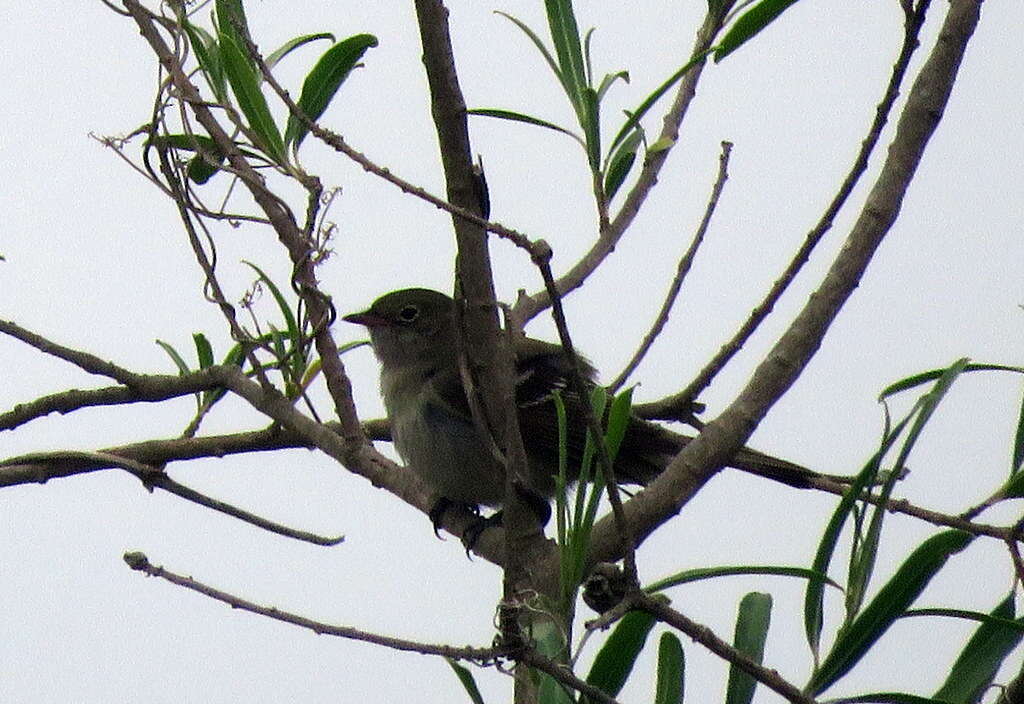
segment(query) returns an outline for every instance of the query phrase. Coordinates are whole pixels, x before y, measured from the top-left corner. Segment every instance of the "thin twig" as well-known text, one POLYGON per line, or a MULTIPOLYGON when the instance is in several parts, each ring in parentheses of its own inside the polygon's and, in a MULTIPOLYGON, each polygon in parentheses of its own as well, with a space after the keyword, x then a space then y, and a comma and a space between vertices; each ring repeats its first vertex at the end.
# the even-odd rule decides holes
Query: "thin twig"
POLYGON ((137 381, 137 375, 119 366, 88 353, 69 348, 49 340, 18 325, 12 321, 0 320, 0 333, 4 333, 29 345, 44 353, 64 360, 78 367, 91 374, 112 378, 120 383, 130 387, 137 381))
POLYGON ((336 545, 344 541, 344 536, 328 537, 290 528, 224 502, 205 495, 173 480, 160 469, 125 457, 103 452, 61 450, 59 451, 32 453, 7 460, 0 465, 15 464, 47 464, 53 462, 91 462, 104 464, 124 470, 140 480, 147 489, 159 488, 186 500, 237 519, 276 534, 314 544, 326 546, 336 545))
POLYGON ((295 103, 288 92, 278 83, 269 70, 264 69, 263 75, 269 85, 297 119, 316 137, 329 146, 358 164, 366 171, 377 176, 399 188, 402 192, 412 195, 431 204, 440 209, 466 220, 511 242, 525 251, 531 256, 543 256, 549 249, 547 243, 542 240, 533 241, 526 235, 499 223, 490 221, 467 209, 463 208, 430 193, 424 189, 394 174, 390 169, 379 166, 362 153, 348 145, 344 138, 314 121, 295 103))
POLYGON ((867 167, 871 155, 878 142, 891 110, 897 98, 912 56, 919 43, 919 34, 927 12, 929 0, 923 0, 906 26, 904 39, 881 103, 877 106, 875 116, 851 168, 833 199, 816 225, 809 233, 789 264, 761 302, 731 339, 727 342, 692 381, 680 392, 662 401, 669 408, 677 407, 697 397, 746 342, 772 310, 809 258, 811 253, 831 227, 838 214, 846 203, 867 167))
POLYGON ((123 559, 132 569, 170 582, 241 610, 308 629, 319 635, 327 635, 365 642, 397 650, 445 657, 460 660, 469 660, 479 663, 490 663, 503 656, 505 652, 497 648, 458 647, 432 644, 381 635, 350 627, 324 623, 273 607, 266 607, 209 586, 191 578, 171 572, 150 562, 145 554, 138 552, 124 553, 123 559))
POLYGON ((658 316, 633 356, 622 371, 608 387, 612 393, 616 392, 636 369, 667 322, 685 277, 689 271, 698 249, 703 241, 728 176, 728 165, 733 144, 724 140, 721 144, 722 149, 719 159, 718 174, 702 220, 689 247, 677 265, 677 270, 658 316))

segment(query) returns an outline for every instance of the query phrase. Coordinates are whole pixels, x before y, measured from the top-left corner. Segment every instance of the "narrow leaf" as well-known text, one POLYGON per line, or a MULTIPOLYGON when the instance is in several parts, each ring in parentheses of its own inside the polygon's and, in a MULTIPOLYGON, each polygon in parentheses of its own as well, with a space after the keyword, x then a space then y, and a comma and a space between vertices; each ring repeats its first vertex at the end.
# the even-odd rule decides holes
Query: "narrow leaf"
MULTIPOLYGON (((972 704, 980 700, 983 693, 992 683, 1006 657, 1019 643, 1024 635, 1023 630, 994 622, 986 622, 979 625, 959 655, 944 683, 935 694, 935 698, 961 704, 972 704)), ((1014 596, 1012 592, 992 610, 991 615, 994 619, 1009 620, 1015 616, 1014 596)))
POLYGON ((796 0, 763 0, 737 19, 715 50, 715 63, 719 62, 761 31, 784 11, 796 2, 796 0))
MULTIPOLYGON (((297 106, 313 121, 319 120, 342 84, 368 48, 377 46, 378 42, 375 36, 368 34, 360 34, 348 38, 334 45, 324 53, 305 79, 297 106)), ((290 115, 286 129, 285 142, 299 147, 307 132, 307 127, 294 115, 290 115)))
POLYGON ((168 343, 158 339, 154 341, 166 352, 182 375, 183 375, 193 372, 184 359, 173 346, 168 343))
POLYGON ((630 611, 621 619, 596 656, 586 681, 597 687, 610 696, 615 697, 621 690, 628 678, 656 620, 654 616, 646 612, 638 611, 630 611))
POLYGON ((1011 476, 1018 474, 1024 461, 1024 396, 1022 396, 1022 403, 1015 435, 1014 439, 1011 470, 1010 469, 1011 476))
POLYGON ((335 39, 334 35, 330 33, 317 33, 300 36, 288 41, 265 58, 265 62, 269 68, 273 69, 283 58, 296 49, 306 44, 322 39, 326 39, 333 43, 335 39))
POLYGON ((906 610, 944 565, 950 556, 965 549, 973 538, 969 533, 951 529, 933 536, 920 545, 904 562, 893 576, 858 617, 841 633, 832 649, 811 677, 805 690, 814 695, 821 693, 851 670, 869 649, 906 610))
MULTIPOLYGON (((751 592, 744 596, 740 604, 735 628, 734 647, 759 665, 763 660, 764 648, 770 621, 772 599, 769 594, 751 592)), ((750 704, 758 682, 751 675, 732 664, 729 671, 726 698, 726 704, 750 704)))
POLYGON ((617 79, 629 84, 629 71, 623 70, 618 72, 606 74, 603 79, 597 90, 597 96, 599 101, 603 98, 609 88, 614 84, 617 79))
POLYGON ((222 32, 219 37, 225 72, 240 109, 247 119, 258 146, 276 163, 281 164, 285 163, 285 151, 280 133, 271 115, 269 108, 260 88, 261 78, 252 65, 247 55, 234 36, 222 32))
POLYGON ((637 151, 642 141, 643 133, 638 126, 619 146, 610 159, 605 173, 604 190, 606 201, 610 202, 628 175, 636 159, 637 151))
POLYGON ((222 103, 226 101, 227 95, 227 86, 220 55, 220 50, 216 40, 212 35, 200 26, 184 21, 183 25, 196 58, 217 101, 222 103))
MULTIPOLYGON (((868 461, 858 474, 844 495, 829 521, 820 541, 811 569, 816 573, 827 574, 830 563, 847 519, 854 510, 858 499, 866 487, 871 485, 878 473, 881 461, 909 422, 911 416, 909 415, 887 433, 880 447, 868 461)), ((820 637, 823 624, 823 614, 824 584, 819 581, 811 581, 805 593, 804 610, 804 622, 806 639, 816 660, 820 644, 820 637)))
POLYGON ((193 333, 193 339, 197 353, 197 357, 200 369, 206 369, 212 366, 214 361, 212 347, 209 341, 203 333, 193 333))
POLYGON ((450 658, 444 658, 452 669, 469 696, 470 701, 474 704, 484 704, 483 698, 470 671, 456 661, 450 658))
POLYGON ((694 66, 704 61, 710 50, 695 55, 644 100, 629 116, 611 143, 610 150, 614 150, 629 134, 654 104, 694 66))
POLYGON ((566 85, 558 65, 547 48, 537 34, 527 25, 513 16, 500 11, 494 11, 499 15, 512 22, 530 39, 538 50, 542 55, 556 77, 563 86, 566 85))
POLYGON ((685 677, 685 661, 684 654, 680 640, 672 632, 666 632, 661 635, 659 643, 656 685, 654 704, 681 704, 683 700, 685 677))
POLYGON ((545 0, 549 27, 559 64, 563 85, 572 104, 581 120, 584 113, 583 93, 586 86, 585 68, 578 28, 573 11, 571 0, 545 0))
POLYGON ((215 6, 219 33, 233 35, 239 34, 244 37, 249 37, 249 30, 242 0, 216 0, 215 6))
MULTIPOLYGON (((922 372, 893 383, 883 389, 880 393, 878 399, 883 400, 897 393, 937 380, 950 369, 946 367, 922 372)), ((962 372, 993 371, 1005 371, 1017 373, 1024 373, 1024 367, 979 363, 969 363, 963 366, 962 372)))
POLYGON ((647 593, 654 593, 675 586, 705 579, 727 576, 746 575, 767 575, 797 577, 825 583, 837 588, 841 587, 824 574, 807 568, 782 566, 721 566, 719 567, 700 568, 683 571, 657 581, 644 588, 647 593))
POLYGON ((491 117, 524 123, 542 127, 556 131, 571 137, 586 149, 584 141, 578 135, 567 129, 550 122, 528 115, 503 109, 483 108, 475 108, 467 110, 467 114, 491 117))

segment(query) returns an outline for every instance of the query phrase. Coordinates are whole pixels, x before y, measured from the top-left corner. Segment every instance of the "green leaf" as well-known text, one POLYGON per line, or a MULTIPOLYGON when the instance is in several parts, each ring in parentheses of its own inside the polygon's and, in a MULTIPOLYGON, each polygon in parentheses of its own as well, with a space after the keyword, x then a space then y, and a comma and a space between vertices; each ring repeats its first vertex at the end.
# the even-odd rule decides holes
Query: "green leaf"
POLYGON ((249 30, 242 0, 216 0, 215 7, 219 33, 245 37, 249 37, 249 30))
POLYGON ((537 34, 524 23, 513 16, 500 11, 494 11, 499 15, 514 23, 533 42, 535 46, 542 55, 554 74, 564 88, 566 85, 558 65, 549 51, 537 34))
POLYGON ((154 341, 166 352, 173 362, 181 375, 185 375, 193 372, 184 359, 173 346, 168 343, 158 339, 154 341))
POLYGON ((874 568, 883 523, 887 513, 884 502, 890 497, 908 457, 925 426, 953 383, 963 371, 969 361, 963 357, 942 372, 936 381, 934 387, 917 402, 913 422, 894 463, 892 470, 879 493, 880 503, 873 506, 868 530, 851 556, 851 566, 847 588, 847 612, 849 617, 859 610, 874 568))
POLYGON ((322 39, 326 39, 333 43, 335 39, 334 35, 330 33, 317 33, 300 36, 288 41, 265 58, 265 62, 268 67, 272 69, 286 56, 296 49, 306 44, 322 39))
MULTIPOLYGON (((567 662, 568 650, 562 631, 549 619, 544 619, 534 625, 532 633, 537 649, 541 654, 558 663, 563 663, 567 662)), ((573 700, 563 685, 546 673, 534 670, 535 676, 539 678, 538 695, 538 701, 542 704, 573 704, 573 700)))
POLYGON ((630 611, 621 619, 596 656, 590 671, 585 679, 588 683, 597 687, 610 696, 615 697, 621 690, 628 678, 656 620, 654 616, 646 612, 638 611, 630 611))
MULTIPOLYGON (((983 693, 992 683, 1006 657, 1019 643, 1024 635, 1020 627, 1012 627, 993 620, 980 624, 959 655, 943 685, 936 692, 934 697, 959 704, 972 704, 980 700, 983 693)), ((1012 592, 990 612, 993 619, 1010 620, 1015 616, 1014 596, 1012 592)), ((1023 618, 1014 623, 1023 625, 1023 618)))
POLYGON ((1019 471, 1006 481, 997 493, 997 496, 1002 499, 1009 498, 1024 498, 1024 472, 1019 471))
POLYGON ((227 98, 227 85, 220 54, 220 50, 216 38, 204 29, 185 20, 182 23, 200 67, 217 101, 221 103, 225 102, 227 98))
POLYGON ((570 100, 582 122, 585 111, 584 98, 584 90, 587 86, 585 64, 578 29, 573 10, 571 0, 545 0, 549 28, 558 59, 563 85, 570 100))
MULTIPOLYGON (((305 79, 297 106, 313 121, 317 121, 326 109, 344 81, 368 48, 377 46, 378 42, 375 36, 368 34, 360 34, 348 38, 334 45, 324 53, 305 79)), ((285 136, 285 144, 299 146, 307 133, 307 127, 294 115, 290 115, 288 121, 285 136)))
POLYGON ((206 369, 213 365, 214 361, 212 347, 209 341, 202 332, 193 333, 193 339, 196 349, 200 369, 206 369))
POLYGON ((597 173, 600 167, 601 153, 599 102, 596 91, 591 88, 587 87, 582 90, 582 100, 583 112, 581 116, 581 122, 586 140, 588 160, 593 172, 597 173))
POLYGON ((974 537, 965 531, 949 530, 933 536, 920 545, 904 562, 895 574, 857 618, 839 635, 832 649, 813 674, 805 688, 811 695, 817 695, 844 676, 903 613, 924 589, 937 572, 943 567, 950 556, 964 550, 974 537))
POLYGON ((727 576, 746 575, 765 575, 797 577, 825 583, 837 588, 841 587, 824 574, 813 570, 801 567, 775 566, 725 566, 693 569, 680 572, 657 581, 644 588, 645 592, 652 593, 676 586, 705 579, 727 576))
POLYGON ((279 131, 274 121, 264 96, 260 88, 261 78, 251 63, 249 58, 234 36, 222 32, 219 37, 225 72, 240 108, 247 120, 258 146, 262 150, 278 165, 286 162, 284 145, 279 131))
MULTIPOLYGON (((762 663, 772 607, 772 597, 768 594, 752 592, 744 596, 740 604, 735 628, 734 647, 758 664, 762 663)), ((758 682, 748 673, 731 664, 729 671, 726 699, 726 704, 750 704, 758 682)))
POLYGON ((684 654, 680 640, 672 632, 666 632, 661 635, 659 643, 656 685, 654 704, 681 704, 683 700, 685 677, 685 661, 684 654))
POLYGON ((270 291, 286 324, 286 329, 289 338, 293 346, 298 347, 301 343, 301 332, 295 317, 287 301, 278 287, 259 267, 251 262, 242 260, 243 262, 255 271, 259 279, 270 291))
POLYGON ((704 61, 710 50, 695 55, 688 61, 667 80, 646 98, 629 116, 611 143, 610 151, 615 150, 621 142, 625 139, 654 104, 694 66, 704 61))
POLYGON ((719 62, 761 31, 798 0, 763 0, 737 19, 715 50, 715 63, 719 62))
POLYGON ((1019 471, 1024 463, 1024 397, 1022 397, 1022 402, 1020 411, 1014 440, 1012 457, 1011 476, 1020 474, 1024 474, 1019 471))
POLYGON ((556 131, 571 137, 586 149, 586 145, 581 137, 569 130, 547 121, 521 113, 501 109, 485 108, 475 108, 467 110, 467 114, 491 117, 524 123, 542 127, 556 131))
MULTIPOLYGON (((857 502, 865 488, 873 484, 879 472, 881 461, 896 441, 913 416, 913 411, 894 427, 886 433, 879 448, 863 467, 847 490, 833 514, 824 531, 811 567, 814 572, 826 575, 847 518, 855 511, 857 502)), ((805 634, 816 662, 820 643, 820 636, 823 625, 823 610, 824 586, 822 582, 813 581, 808 584, 805 594, 804 613, 805 634)))
POLYGON ((472 673, 466 668, 453 659, 449 658, 444 658, 452 669, 466 691, 470 699, 473 704, 484 704, 483 698, 476 684, 472 673))
POLYGON ((605 173, 604 190, 606 201, 610 202, 621 186, 635 162, 637 151, 642 141, 643 133, 638 126, 619 146, 610 159, 605 173))
POLYGON ((950 704, 937 699, 899 692, 880 692, 841 698, 833 700, 829 700, 831 704, 868 704, 872 703, 887 704, 950 704))
MULTIPOLYGON (((946 367, 919 373, 893 383, 883 389, 878 398, 881 401, 897 393, 937 380, 950 369, 946 367)), ((1024 367, 979 363, 968 363, 963 366, 962 372, 993 371, 1005 371, 1017 373, 1024 373, 1024 367)))
POLYGON ((628 71, 624 70, 613 73, 606 74, 602 80, 597 90, 597 97, 599 102, 603 98, 609 88, 613 85, 616 80, 621 80, 628 84, 630 80, 628 71))

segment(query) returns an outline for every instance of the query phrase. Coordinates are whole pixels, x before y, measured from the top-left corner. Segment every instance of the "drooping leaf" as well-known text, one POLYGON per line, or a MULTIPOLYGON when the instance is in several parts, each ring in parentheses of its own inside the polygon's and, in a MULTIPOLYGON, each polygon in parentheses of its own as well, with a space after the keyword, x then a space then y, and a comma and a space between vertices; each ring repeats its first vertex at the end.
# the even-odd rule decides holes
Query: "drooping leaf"
MULTIPOLYGON (((811 568, 816 573, 827 574, 834 553, 846 521, 854 511, 858 500, 865 488, 872 485, 879 473, 881 462, 910 421, 913 414, 909 414, 892 429, 888 429, 879 448, 866 463, 847 490, 830 519, 819 543, 811 568)), ((824 600, 824 584, 819 581, 811 581, 805 590, 804 613, 805 634, 813 655, 817 658, 820 645, 820 637, 823 626, 824 600)))
MULTIPOLYGON (((348 38, 334 45, 324 53, 305 79, 297 105, 310 120, 317 121, 326 109, 342 84, 368 48, 378 46, 377 38, 369 34, 360 34, 348 38)), ((290 115, 288 121, 285 137, 286 144, 299 146, 307 133, 307 127, 294 115, 290 115)))
POLYGON ((573 138, 585 149, 586 145, 581 137, 567 129, 550 122, 528 115, 508 110, 489 108, 474 108, 467 110, 467 114, 491 117, 524 123, 542 127, 559 132, 573 138))
POLYGON ((265 58, 265 62, 268 67, 272 69, 286 56, 296 49, 304 45, 321 39, 325 39, 333 43, 335 39, 334 35, 330 33, 316 33, 314 34, 302 35, 286 42, 276 50, 272 52, 265 58))
POLYGON ((536 33, 527 25, 513 16, 500 11, 495 11, 495 13, 507 19, 515 24, 530 39, 541 54, 559 81, 565 87, 565 82, 562 76, 561 71, 558 65, 548 49, 536 33))
MULTIPOLYGON (((939 379, 943 374, 947 373, 949 367, 930 370, 916 374, 893 383, 884 388, 880 393, 878 399, 883 400, 895 394, 939 379)), ((1017 373, 1024 373, 1024 367, 979 363, 968 363, 963 366, 962 372, 995 371, 1005 371, 1017 373)))
POLYGON ((729 576, 746 575, 766 575, 796 577, 824 583, 837 588, 841 588, 838 584, 823 574, 803 567, 775 566, 741 565, 739 566, 724 566, 692 569, 680 572, 652 583, 644 588, 646 592, 653 593, 672 587, 705 579, 729 576))
POLYGON ((974 537, 965 531, 949 530, 933 536, 920 545, 903 563, 892 578, 886 583, 870 603, 838 637, 831 650, 812 675, 805 690, 813 695, 819 694, 837 681, 853 668, 871 647, 906 610, 944 565, 950 556, 964 550, 974 537))

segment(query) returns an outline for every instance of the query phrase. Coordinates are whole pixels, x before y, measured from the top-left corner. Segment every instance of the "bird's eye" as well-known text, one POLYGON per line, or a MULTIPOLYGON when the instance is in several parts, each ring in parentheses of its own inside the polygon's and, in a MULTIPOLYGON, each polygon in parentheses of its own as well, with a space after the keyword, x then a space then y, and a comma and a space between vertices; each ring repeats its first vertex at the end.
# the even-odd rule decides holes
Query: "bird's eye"
POLYGON ((419 308, 413 305, 406 305, 398 312, 399 319, 404 322, 410 323, 416 320, 419 314, 419 308))

